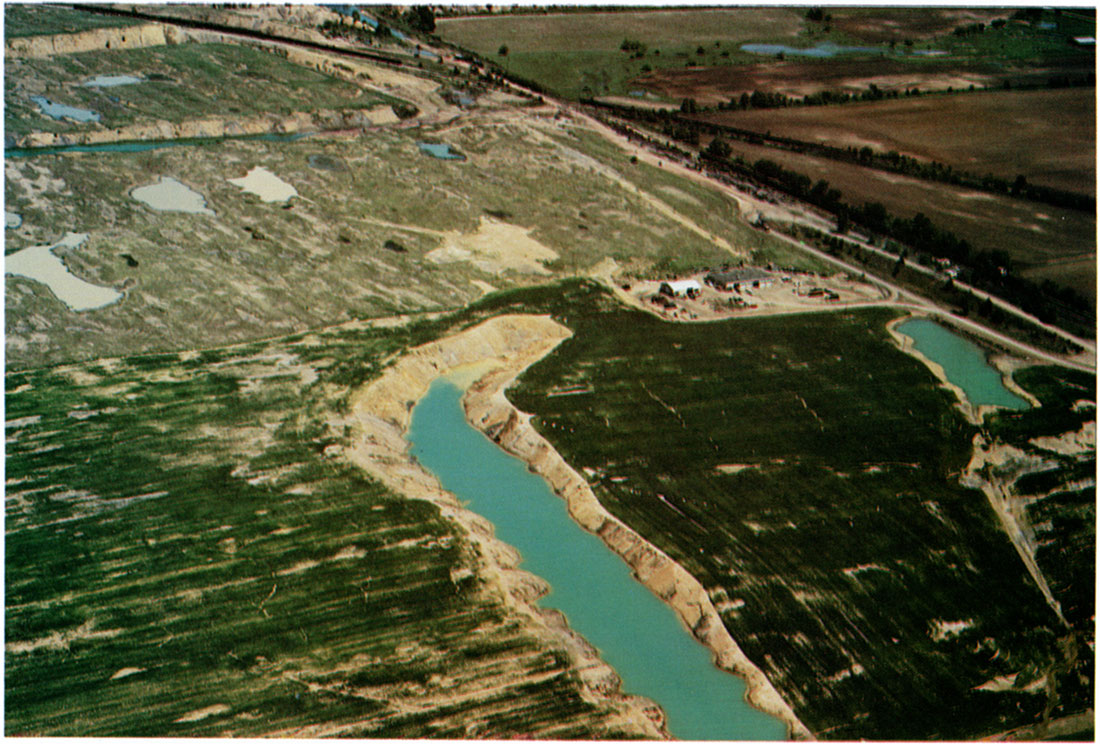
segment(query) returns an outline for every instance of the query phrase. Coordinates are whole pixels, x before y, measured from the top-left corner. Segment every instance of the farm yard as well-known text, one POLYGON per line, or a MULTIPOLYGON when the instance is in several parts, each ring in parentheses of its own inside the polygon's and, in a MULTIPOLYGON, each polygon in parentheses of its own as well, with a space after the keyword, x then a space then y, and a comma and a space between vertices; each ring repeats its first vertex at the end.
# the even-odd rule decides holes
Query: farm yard
POLYGON ((828 90, 865 91, 872 82, 884 91, 916 87, 926 91, 1003 85, 1043 85, 1052 74, 1088 75, 1093 69, 1092 52, 1067 45, 1066 36, 1087 33, 1089 21, 1070 14, 1041 13, 1038 19, 1012 17, 1012 10, 990 8, 960 9, 830 8, 828 22, 811 22, 803 8, 771 8, 495 14, 439 19, 438 34, 447 41, 472 50, 514 74, 533 81, 566 98, 651 94, 678 105, 686 97, 710 106, 754 90, 801 96, 828 90), (740 47, 748 42, 805 48, 831 44, 839 53, 825 52, 819 60, 780 54, 768 61, 740 47), (960 39, 953 34, 954 29, 980 24, 991 25, 985 33, 960 39), (842 53, 845 45, 870 44, 869 51, 842 53), (1050 33, 1042 23, 1053 23, 1060 33, 1050 33), (625 49, 621 45, 628 40, 637 44, 625 49), (993 29, 994 20, 1006 21, 993 29))
POLYGON ((1095 196, 1096 158, 1095 131, 1096 112, 1094 88, 1076 88, 1064 90, 993 91, 974 94, 928 96, 831 106, 717 112, 700 115, 701 120, 809 142, 817 142, 839 147, 868 147, 883 153, 890 151, 928 161, 938 162, 979 176, 988 173, 1011 181, 1021 174, 1031 183, 1095 196))
POLYGON ((739 44, 764 38, 797 39, 803 23, 799 10, 779 7, 767 9, 732 8, 697 10, 662 10, 477 16, 439 19, 436 32, 447 41, 469 49, 523 77, 533 80, 570 99, 586 95, 625 95, 635 87, 629 80, 645 72, 644 68, 683 67, 687 60, 701 64, 723 64, 731 60, 752 57, 739 50, 739 44), (620 49, 623 39, 635 40, 648 47, 642 57, 634 57, 620 49), (501 46, 507 46, 507 55, 498 55, 501 46))

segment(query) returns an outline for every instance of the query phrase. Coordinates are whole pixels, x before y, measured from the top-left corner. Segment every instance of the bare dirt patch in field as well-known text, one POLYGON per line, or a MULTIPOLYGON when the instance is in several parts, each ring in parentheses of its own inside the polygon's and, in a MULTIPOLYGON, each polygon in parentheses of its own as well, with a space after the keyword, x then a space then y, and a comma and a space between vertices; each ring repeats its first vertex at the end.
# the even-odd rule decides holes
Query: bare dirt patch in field
POLYGON ((467 261, 488 273, 499 274, 507 270, 527 273, 549 275, 550 271, 545 267, 544 262, 557 259, 559 254, 528 236, 531 230, 482 217, 477 233, 449 235, 444 245, 428 253, 426 257, 430 260, 440 263, 467 261))
POLYGON ((981 174, 990 173, 1008 179, 1024 174, 1029 183, 1094 194, 1096 174, 1096 118, 1095 91, 1089 87, 1063 90, 1001 91, 941 96, 929 96, 859 104, 767 110, 729 111, 702 116, 704 120, 811 142, 818 142, 840 147, 868 146, 879 152, 894 151, 917 158, 944 163, 960 170, 981 174))
MULTIPOLYGON (((635 78, 631 83, 632 87, 644 89, 671 100, 693 97, 701 104, 712 105, 758 90, 800 97, 823 91, 865 92, 871 83, 885 91, 915 88, 925 91, 995 86, 1007 79, 1014 82, 1045 82, 1054 68, 1019 70, 989 64, 952 61, 907 61, 895 58, 872 59, 828 59, 800 62, 766 62, 749 65, 660 70, 635 78)), ((1056 70, 1060 73, 1087 74, 1088 69, 1070 67, 1056 70)))
POLYGON ((1012 10, 992 8, 885 8, 871 9, 838 8, 828 10, 833 17, 832 25, 838 31, 862 42, 883 43, 895 41, 928 39, 951 31, 958 26, 980 23, 988 24, 994 19, 1008 17, 1012 10))

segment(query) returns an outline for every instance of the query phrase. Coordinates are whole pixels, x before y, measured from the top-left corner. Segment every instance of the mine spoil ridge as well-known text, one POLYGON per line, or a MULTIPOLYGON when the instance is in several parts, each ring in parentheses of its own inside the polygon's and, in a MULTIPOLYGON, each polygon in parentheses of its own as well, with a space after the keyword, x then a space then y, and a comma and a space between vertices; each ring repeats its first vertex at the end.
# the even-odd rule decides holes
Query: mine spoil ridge
POLYGON ((790 738, 806 740, 814 738, 762 672, 745 655, 725 627, 705 590, 685 569, 608 512, 596 498, 586 482, 530 424, 530 415, 518 411, 506 398, 503 391, 525 370, 573 334, 546 316, 503 315, 449 337, 417 347, 399 359, 379 378, 354 396, 348 422, 353 428, 352 444, 344 453, 350 461, 380 478, 388 486, 411 497, 427 499, 438 505, 443 514, 457 522, 482 551, 484 576, 499 587, 512 606, 566 645, 591 696, 618 707, 644 737, 669 738, 658 707, 650 701, 622 694, 614 671, 596 656, 596 651, 560 622, 546 622, 554 613, 533 604, 547 590, 539 579, 515 568, 519 559, 515 550, 492 537, 492 524, 464 508, 435 479, 408 457, 405 438, 411 410, 435 378, 465 367, 476 380, 463 398, 467 420, 507 451, 523 460, 567 502, 569 514, 577 523, 600 538, 631 566, 637 579, 674 610, 684 625, 713 652, 715 665, 746 680, 746 699, 752 706, 785 722, 790 738))

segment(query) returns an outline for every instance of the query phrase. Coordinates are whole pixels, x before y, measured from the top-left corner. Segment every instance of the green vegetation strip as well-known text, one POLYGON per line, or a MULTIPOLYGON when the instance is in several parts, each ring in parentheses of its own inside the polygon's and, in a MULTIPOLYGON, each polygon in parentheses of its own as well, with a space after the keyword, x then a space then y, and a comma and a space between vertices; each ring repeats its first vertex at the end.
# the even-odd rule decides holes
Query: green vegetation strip
POLYGON ((118 17, 98 16, 61 7, 36 3, 32 4, 19 4, 11 3, 4 6, 4 36, 8 38, 75 33, 98 28, 114 28, 131 26, 142 22, 118 17))
POLYGON ((161 121, 178 122, 212 116, 288 115, 302 111, 366 109, 398 100, 365 90, 353 83, 295 64, 274 53, 242 45, 215 43, 189 43, 142 48, 88 52, 37 59, 10 59, 5 77, 5 128, 9 134, 23 134, 33 131, 69 131, 87 126, 52 119, 40 114, 28 95, 41 94, 53 101, 99 112, 104 127, 113 128, 140 122, 161 121), (145 78, 143 82, 106 88, 81 86, 84 80, 100 75, 127 74, 145 78))
POLYGON ((1095 396, 1096 384, 1095 375, 1053 367, 1024 368, 1013 375, 1015 381, 1040 399, 1042 406, 1019 412, 1001 412, 992 419, 988 429, 996 439, 1048 461, 1043 469, 1024 474, 1014 482, 1014 497, 1025 501, 1028 521, 1034 526, 1039 547, 1036 558, 1069 622, 1088 639, 1094 632, 1096 544, 1096 449, 1073 456, 1054 454, 1035 445, 1031 440, 1080 430, 1088 422, 1096 420, 1095 396), (1093 405, 1077 405, 1078 401, 1091 401, 1093 405))

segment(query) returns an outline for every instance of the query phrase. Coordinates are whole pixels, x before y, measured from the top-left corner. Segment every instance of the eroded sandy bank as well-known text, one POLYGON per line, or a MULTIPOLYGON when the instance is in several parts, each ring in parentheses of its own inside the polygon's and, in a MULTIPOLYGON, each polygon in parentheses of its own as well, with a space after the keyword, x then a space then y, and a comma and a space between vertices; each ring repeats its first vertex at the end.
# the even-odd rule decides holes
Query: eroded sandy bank
POLYGON ((353 444, 347 449, 347 457, 394 489, 415 498, 429 499, 465 530, 482 551, 482 572, 501 592, 511 606, 531 619, 534 627, 568 649, 591 696, 619 707, 623 722, 629 722, 642 736, 668 738, 660 711, 651 701, 621 694, 617 676, 579 636, 569 630, 560 616, 533 604, 546 590, 540 579, 515 568, 519 560, 515 550, 493 538, 491 523, 460 506, 453 495, 443 491, 436 479, 409 458, 405 438, 411 410, 436 377, 463 369, 467 380, 474 380, 464 399, 467 419, 508 451, 526 461, 567 503, 572 518, 599 537, 631 566, 640 581, 674 609, 687 628, 713 651, 716 665, 741 676, 747 683, 746 698, 752 705, 784 721, 792 738, 811 739, 810 733, 763 674, 742 652, 726 629, 703 586, 683 568, 604 509, 587 484, 530 425, 529 416, 514 408, 503 393, 520 373, 571 335, 570 331, 545 316, 499 316, 453 336, 408 351, 380 378, 355 395, 352 404, 353 444))

